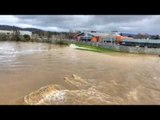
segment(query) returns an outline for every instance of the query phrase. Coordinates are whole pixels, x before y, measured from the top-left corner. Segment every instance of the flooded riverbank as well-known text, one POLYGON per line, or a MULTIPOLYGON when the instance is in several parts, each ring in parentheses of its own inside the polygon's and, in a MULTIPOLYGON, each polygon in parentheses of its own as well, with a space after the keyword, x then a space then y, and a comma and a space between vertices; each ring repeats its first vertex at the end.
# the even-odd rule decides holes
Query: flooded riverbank
POLYGON ((109 54, 99 53, 88 51, 83 51, 75 49, 71 47, 67 47, 44 43, 18 42, 0 42, 0 90, 1 94, 0 99, 0 104, 23 104, 20 102, 16 102, 33 92, 38 90, 42 87, 49 85, 58 85, 62 87, 56 89, 62 93, 68 95, 70 100, 67 101, 63 104, 71 104, 70 99, 75 105, 77 98, 82 97, 81 101, 77 101, 77 104, 133 104, 159 104, 160 98, 160 73, 159 69, 160 65, 160 59, 158 56, 150 55, 143 55, 118 53, 114 54, 110 53, 109 54), (68 83, 63 79, 67 77, 70 79, 73 74, 81 77, 86 83, 84 86, 89 82, 90 86, 86 88, 82 88, 77 86, 76 87, 74 81, 72 85, 68 83), (100 97, 95 99, 92 95, 101 95, 102 99, 100 97), (87 98, 85 93, 92 96, 87 98), (90 94, 91 91, 96 93, 90 94), (80 95, 77 93, 83 93, 80 95))

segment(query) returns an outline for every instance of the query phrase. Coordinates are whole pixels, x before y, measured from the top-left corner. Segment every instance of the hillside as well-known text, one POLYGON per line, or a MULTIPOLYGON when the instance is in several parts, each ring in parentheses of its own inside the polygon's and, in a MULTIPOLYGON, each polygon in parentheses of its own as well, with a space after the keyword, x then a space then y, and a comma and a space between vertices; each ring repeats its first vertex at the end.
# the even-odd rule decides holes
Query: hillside
POLYGON ((45 32, 45 31, 40 29, 34 28, 23 28, 15 26, 5 25, 0 25, 0 30, 26 30, 32 32, 39 32, 37 31, 41 32, 45 32))
POLYGON ((36 28, 23 28, 15 26, 5 25, 0 25, 0 30, 23 30, 32 32, 34 34, 35 33, 41 35, 39 34, 43 35, 47 32, 52 35, 62 34, 66 34, 65 35, 69 33, 65 32, 58 32, 54 31, 50 32, 52 31, 47 31, 36 28))

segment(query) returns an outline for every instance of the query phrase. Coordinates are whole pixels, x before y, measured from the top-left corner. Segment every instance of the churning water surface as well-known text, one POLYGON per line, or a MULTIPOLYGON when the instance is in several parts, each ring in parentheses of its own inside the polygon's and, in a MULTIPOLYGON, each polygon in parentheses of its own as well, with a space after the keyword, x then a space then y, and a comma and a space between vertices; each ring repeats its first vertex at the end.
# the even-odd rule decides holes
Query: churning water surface
MULTIPOLYGON (((129 54, 119 53, 114 54, 110 53, 106 54, 87 51, 76 50, 75 48, 71 47, 67 47, 44 43, 20 42, 0 42, 0 104, 22 104, 19 102, 17 102, 25 96, 32 92, 37 90, 42 87, 48 85, 59 85, 64 87, 65 89, 60 92, 56 93, 56 95, 59 94, 64 97, 64 94, 69 96, 70 98, 62 104, 76 104, 76 99, 78 104, 160 104, 160 59, 158 56, 129 54), (82 79, 84 80, 79 83, 74 81, 68 80, 74 73, 82 79), (63 78, 69 77, 67 79, 72 85, 67 83, 63 78), (87 85, 90 87, 85 87, 87 85)), ((59 101, 59 98, 55 99, 59 101)), ((54 104, 54 101, 51 102, 54 104)))

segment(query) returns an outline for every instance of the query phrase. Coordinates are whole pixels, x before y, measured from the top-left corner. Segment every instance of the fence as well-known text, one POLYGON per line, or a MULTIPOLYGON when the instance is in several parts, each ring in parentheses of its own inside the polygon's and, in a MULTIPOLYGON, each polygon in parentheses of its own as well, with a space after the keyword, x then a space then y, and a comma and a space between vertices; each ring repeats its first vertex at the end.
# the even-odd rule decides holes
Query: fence
POLYGON ((116 51, 125 52, 133 53, 144 54, 151 54, 160 55, 160 48, 153 48, 139 47, 125 46, 113 44, 104 43, 94 42, 79 41, 71 40, 67 40, 68 42, 73 43, 82 43, 93 46, 96 46, 112 50, 116 51))

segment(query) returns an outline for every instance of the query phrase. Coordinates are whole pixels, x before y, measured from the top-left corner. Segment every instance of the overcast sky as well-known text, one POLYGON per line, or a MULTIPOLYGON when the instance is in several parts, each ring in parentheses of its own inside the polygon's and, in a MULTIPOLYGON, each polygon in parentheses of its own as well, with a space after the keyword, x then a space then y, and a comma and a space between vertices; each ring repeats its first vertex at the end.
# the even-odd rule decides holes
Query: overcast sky
POLYGON ((121 32, 126 32, 145 33, 151 33, 160 34, 160 15, 0 15, 0 24, 3 25, 13 25, 25 28, 28 27, 40 28, 40 29, 52 31, 68 31, 71 29, 75 30, 76 29, 80 30, 81 29, 89 29, 103 31, 108 31, 117 30, 121 32))

